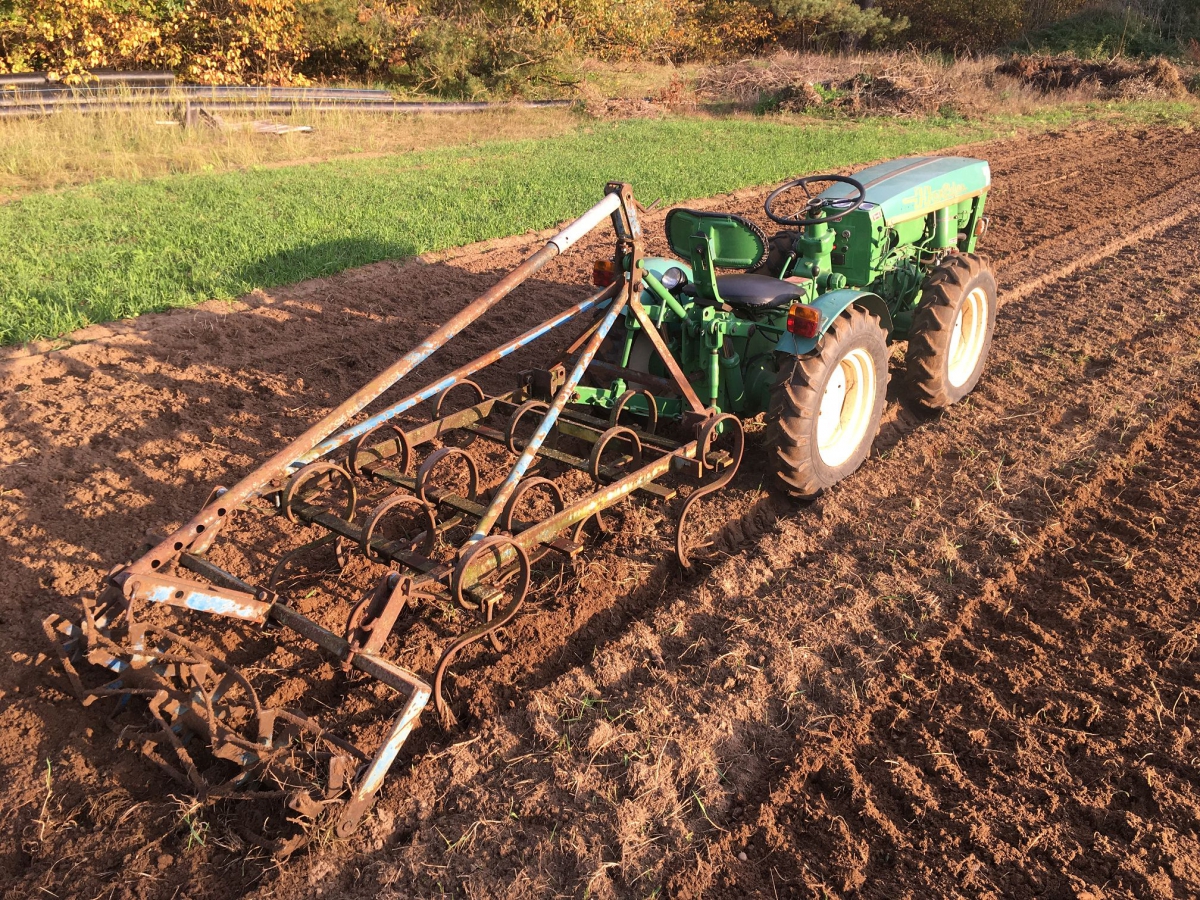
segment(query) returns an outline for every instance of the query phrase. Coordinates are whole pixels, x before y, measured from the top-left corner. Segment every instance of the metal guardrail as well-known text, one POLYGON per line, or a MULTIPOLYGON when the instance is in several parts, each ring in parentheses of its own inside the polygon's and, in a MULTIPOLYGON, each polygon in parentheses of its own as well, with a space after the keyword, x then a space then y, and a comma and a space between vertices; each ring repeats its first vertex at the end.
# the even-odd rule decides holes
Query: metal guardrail
MULTIPOLYGON (((288 114, 301 111, 316 112, 387 113, 393 114, 466 113, 508 109, 564 107, 573 105, 575 101, 561 100, 487 103, 431 102, 385 102, 339 101, 326 99, 272 101, 256 100, 194 103, 190 101, 179 104, 182 121, 190 122, 193 116, 202 110, 209 113, 246 112, 269 114, 288 114)), ((0 119, 41 116, 70 111, 82 113, 128 112, 146 108, 147 104, 125 100, 46 104, 0 104, 0 119)))
POLYGON ((209 113, 242 111, 281 114, 299 111, 409 114, 477 112, 498 109, 572 106, 571 100, 546 100, 509 102, 397 101, 388 90, 336 88, 181 85, 174 83, 174 74, 159 72, 133 72, 129 73, 95 73, 92 82, 84 85, 63 85, 37 73, 0 76, 0 119, 48 115, 68 110, 81 113, 128 112, 156 103, 176 105, 182 122, 192 123, 200 108, 209 113))
MULTIPOLYGON (((89 83, 96 84, 140 85, 171 85, 175 83, 175 74, 168 71, 135 71, 121 72, 101 70, 90 73, 89 83)), ((19 73, 15 74, 0 74, 0 88, 15 86, 31 86, 44 85, 59 86, 58 82, 51 80, 46 73, 19 73)))
POLYGON ((347 99, 384 102, 396 99, 388 90, 321 88, 183 85, 88 85, 32 84, 28 85, 0 85, 0 104, 37 103, 47 105, 109 99, 113 100, 179 98, 216 100, 221 99, 347 99))

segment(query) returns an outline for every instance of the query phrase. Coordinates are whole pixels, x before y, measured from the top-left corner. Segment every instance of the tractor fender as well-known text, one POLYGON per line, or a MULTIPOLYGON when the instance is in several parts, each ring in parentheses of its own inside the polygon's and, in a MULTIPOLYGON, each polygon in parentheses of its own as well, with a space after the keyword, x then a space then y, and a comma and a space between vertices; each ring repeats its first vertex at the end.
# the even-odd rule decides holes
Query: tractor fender
POLYGON ((801 337, 785 331, 776 344, 776 351, 788 353, 797 356, 806 355, 817 347, 820 339, 840 314, 851 305, 858 304, 878 316, 882 326, 889 336, 893 328, 892 318, 886 303, 878 296, 869 292, 848 288, 826 292, 809 305, 819 310, 821 316, 817 334, 810 338, 801 337))
MULTIPOLYGON (((645 257, 640 260, 641 267, 660 281, 667 270, 674 268, 682 270, 686 279, 690 283, 694 278, 692 268, 688 263, 668 258, 656 257, 645 257)), ((640 301, 644 304, 661 302, 657 296, 648 288, 644 287, 640 297, 640 301)))

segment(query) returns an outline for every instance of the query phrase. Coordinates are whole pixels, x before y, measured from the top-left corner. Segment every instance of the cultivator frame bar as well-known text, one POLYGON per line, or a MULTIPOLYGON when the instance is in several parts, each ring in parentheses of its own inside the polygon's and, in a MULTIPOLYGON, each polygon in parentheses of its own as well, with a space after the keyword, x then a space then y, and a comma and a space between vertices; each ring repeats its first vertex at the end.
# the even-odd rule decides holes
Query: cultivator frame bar
MULTIPOLYGON (((229 489, 216 488, 201 511, 134 561, 111 571, 95 599, 84 598, 81 622, 53 615, 44 624, 84 705, 108 698, 122 709, 135 697, 144 698, 157 731, 139 732, 132 740, 176 778, 206 797, 249 796, 282 798, 294 821, 307 822, 332 805, 339 836, 354 832, 430 697, 446 724, 454 720, 441 694, 445 672, 464 648, 485 638, 502 651, 499 632, 521 612, 537 560, 551 552, 571 557, 582 548, 583 525, 635 492, 662 500, 676 496, 661 480, 672 471, 689 473, 699 481, 680 510, 675 543, 679 562, 689 565, 683 525, 695 502, 730 482, 740 463, 744 441, 740 421, 701 402, 640 302, 642 238, 631 188, 610 182, 602 200, 523 263, 296 439, 229 489), (291 630, 340 662, 393 688, 404 698, 381 745, 371 755, 330 734, 308 717, 262 706, 248 677, 191 642, 143 620, 142 610, 163 606, 291 630), (350 424, 365 408, 486 311, 607 218, 616 232, 617 282, 364 420, 350 424), (665 362, 669 378, 639 374, 639 381, 681 398, 683 441, 658 435, 656 398, 645 389, 623 391, 614 401, 608 421, 570 407, 573 395, 621 315, 635 318, 665 362), (389 569, 352 608, 339 635, 300 612, 277 588, 277 577, 291 555, 322 542, 336 542, 339 554, 354 549, 389 569), (205 557, 233 514, 265 498, 276 515, 324 529, 326 536, 283 555, 264 584, 250 584, 205 557), (422 677, 386 657, 383 650, 402 612, 436 597, 447 597, 478 620, 446 645, 431 677, 422 677), (516 389, 489 395, 471 377, 540 337, 590 313, 593 319, 551 366, 525 371, 516 389), (502 483, 486 497, 479 492, 477 467, 465 448, 444 443, 452 433, 501 445, 517 458, 502 483), (555 482, 529 472, 541 459, 590 474, 596 490, 568 501, 555 482), (377 526, 401 510, 426 524, 412 541, 385 540, 377 526), (466 523, 472 532, 449 559, 430 556, 434 536, 466 523), (356 517, 358 482, 395 487, 361 522, 356 517), (520 519, 520 500, 533 491, 544 491, 555 511, 537 522, 520 519), (462 493, 437 485, 436 473, 447 464, 465 465, 470 482, 462 493), (234 767, 234 774, 216 782, 195 763, 199 750, 234 767), (552 432, 581 438, 593 447, 587 458, 548 445, 552 432), (318 488, 339 486, 347 498, 344 510, 309 503, 318 488), (396 419, 427 400, 433 405, 432 421, 405 429, 396 419), (646 427, 630 427, 617 421, 635 396, 646 427), (452 391, 473 394, 470 406, 445 412, 452 391), (436 440, 442 443, 409 474, 421 450, 436 440), (518 437, 518 425, 537 421, 531 437, 518 437), (506 419, 505 429, 486 423, 506 419), (718 435, 730 446, 717 450, 718 435)), ((594 369, 618 392, 612 365, 597 363, 594 369)), ((276 852, 291 852, 303 836, 274 844, 276 852)))

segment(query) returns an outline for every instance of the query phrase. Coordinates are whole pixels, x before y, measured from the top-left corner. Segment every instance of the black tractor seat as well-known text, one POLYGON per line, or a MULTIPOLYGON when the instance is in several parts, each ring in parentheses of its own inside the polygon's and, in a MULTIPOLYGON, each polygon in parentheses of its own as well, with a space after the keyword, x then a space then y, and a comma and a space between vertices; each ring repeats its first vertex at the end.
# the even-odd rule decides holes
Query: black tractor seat
POLYGON ((716 284, 721 300, 734 307, 752 311, 773 310, 787 305, 806 296, 806 293, 802 286, 765 275, 747 274, 736 274, 716 277, 716 284))

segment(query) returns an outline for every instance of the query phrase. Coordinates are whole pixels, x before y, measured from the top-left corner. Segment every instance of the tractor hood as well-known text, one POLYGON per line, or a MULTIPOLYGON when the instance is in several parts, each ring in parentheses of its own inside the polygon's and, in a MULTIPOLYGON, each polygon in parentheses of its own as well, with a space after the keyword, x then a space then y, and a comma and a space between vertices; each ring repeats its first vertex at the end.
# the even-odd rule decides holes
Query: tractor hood
MULTIPOLYGON (((895 160, 873 166, 856 173, 853 177, 864 185, 867 196, 862 208, 868 211, 872 220, 881 219, 889 226, 926 215, 936 210, 986 192, 990 186, 990 169, 987 161, 961 157, 916 157, 895 160)), ((821 197, 836 200, 851 197, 855 191, 850 185, 838 184, 821 193, 821 197)))

